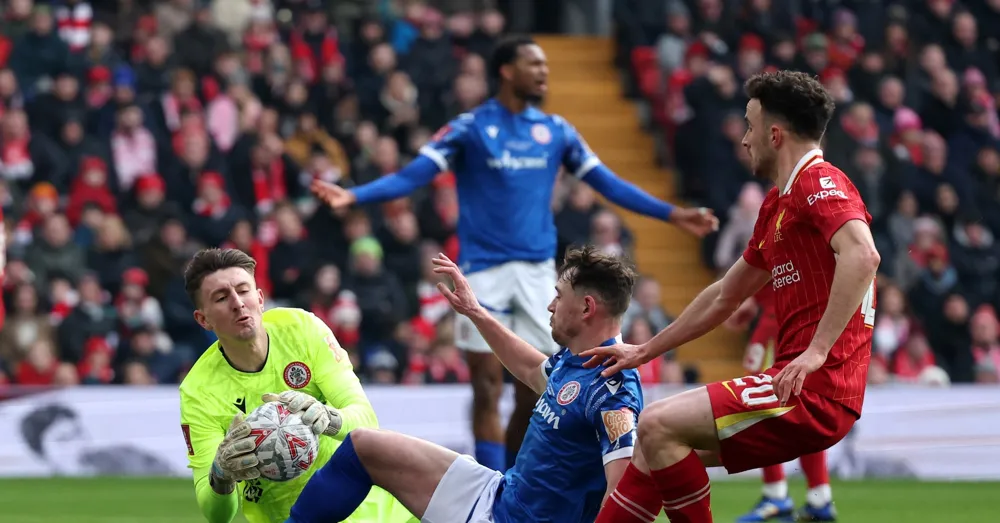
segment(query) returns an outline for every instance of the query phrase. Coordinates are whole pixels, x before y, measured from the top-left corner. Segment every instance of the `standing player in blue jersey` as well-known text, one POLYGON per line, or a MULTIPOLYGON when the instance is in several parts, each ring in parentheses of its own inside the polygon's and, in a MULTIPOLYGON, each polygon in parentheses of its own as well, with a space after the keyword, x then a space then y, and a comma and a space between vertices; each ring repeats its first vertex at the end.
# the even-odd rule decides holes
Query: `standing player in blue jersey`
POLYGON ((345 520, 365 498, 373 485, 383 487, 423 522, 431 523, 522 523, 530 521, 574 523, 593 522, 604 499, 614 490, 629 464, 636 438, 637 419, 643 405, 638 372, 632 369, 604 378, 598 369, 585 369, 579 353, 595 346, 614 344, 620 337, 621 319, 629 304, 636 275, 624 260, 590 247, 569 250, 559 273, 555 297, 549 305, 551 337, 562 349, 548 357, 518 337, 480 304, 458 266, 442 254, 434 259, 435 271, 449 276, 454 284, 454 292, 438 284, 454 309, 472 322, 504 365, 517 378, 541 396, 534 409, 524 441, 513 467, 503 474, 438 445, 397 433, 372 429, 355 429, 345 439, 332 458, 311 478, 294 505, 288 523, 330 523, 345 520))
MULTIPOLYGON (((551 341, 545 306, 553 299, 557 237, 551 207, 552 193, 561 168, 593 187, 612 202, 633 211, 667 221, 701 237, 718 225, 717 219, 704 209, 676 208, 653 197, 620 178, 602 164, 571 125, 559 116, 549 115, 534 107, 545 95, 549 70, 543 50, 528 37, 515 37, 499 43, 492 59, 491 71, 499 80, 499 94, 470 112, 460 115, 443 128, 420 151, 420 155, 397 173, 349 190, 323 182, 314 182, 313 191, 333 208, 397 199, 432 181, 439 172, 452 170, 456 178, 460 214, 457 230, 460 248, 459 263, 484 307, 531 345, 546 354, 553 354, 557 348, 551 341)), ((527 386, 517 386, 516 405, 506 432, 506 456, 498 406, 503 380, 503 369, 468 319, 460 317, 456 327, 456 345, 466 352, 474 391, 474 413, 472 421, 477 461, 496 470, 505 470, 521 443, 537 397, 527 386)))

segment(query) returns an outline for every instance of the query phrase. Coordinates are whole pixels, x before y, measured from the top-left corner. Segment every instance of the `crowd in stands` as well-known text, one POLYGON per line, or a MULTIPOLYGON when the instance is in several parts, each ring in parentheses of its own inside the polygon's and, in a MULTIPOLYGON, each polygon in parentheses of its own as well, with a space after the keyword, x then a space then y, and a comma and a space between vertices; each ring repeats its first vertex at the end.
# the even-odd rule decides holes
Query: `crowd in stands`
POLYGON ((844 170, 861 192, 872 216, 874 236, 881 256, 870 382, 993 383, 1000 381, 1000 344, 997 311, 1000 306, 1000 253, 996 235, 1000 228, 1000 123, 997 102, 1000 90, 1000 0, 825 1, 769 0, 621 0, 615 4, 619 65, 629 72, 628 89, 649 108, 651 126, 662 141, 663 159, 677 169, 680 194, 711 207, 725 222, 719 234, 705 241, 705 263, 721 272, 737 259, 746 244, 767 186, 752 177, 741 139, 745 131, 743 81, 756 72, 777 69, 797 69, 817 76, 834 96, 838 107, 824 139, 825 159, 844 170))
MULTIPOLYGON (((337 214, 319 204, 307 189, 314 178, 352 186, 398 170, 447 120, 481 103, 491 91, 485 61, 506 23, 498 10, 462 8, 470 2, 273 0, 57 1, 10 0, 0 16, 0 190, 8 254, 2 294, 7 316, 0 337, 0 385, 148 384, 177 382, 215 338, 195 323, 181 275, 190 255, 206 245, 239 248, 257 259, 256 280, 270 306, 307 308, 328 324, 348 351, 362 380, 378 383, 450 383, 467 381, 469 372, 454 344, 450 308, 438 291, 428 262, 437 251, 456 257, 457 201, 453 177, 447 172, 409 198, 337 214)), ((618 253, 630 249, 629 235, 615 215, 601 207, 588 187, 566 185, 557 192, 562 246, 592 241, 618 253)), ((658 283, 647 279, 630 315, 636 334, 661 328, 669 319, 660 307, 658 283)), ((671 361, 645 368, 647 380, 681 379, 671 361)))

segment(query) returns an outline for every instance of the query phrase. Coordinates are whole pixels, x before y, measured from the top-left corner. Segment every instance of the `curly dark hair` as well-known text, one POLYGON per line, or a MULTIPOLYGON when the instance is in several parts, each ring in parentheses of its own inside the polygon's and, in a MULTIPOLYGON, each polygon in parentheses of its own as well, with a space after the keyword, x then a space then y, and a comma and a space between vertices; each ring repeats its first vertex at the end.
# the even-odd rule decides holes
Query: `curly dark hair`
POLYGON ((758 100, 765 115, 778 118, 788 125, 793 133, 805 139, 820 141, 835 110, 835 103, 830 95, 819 81, 806 73, 783 70, 775 72, 756 73, 746 81, 744 87, 746 94, 749 98, 758 100))
POLYGON ((235 267, 241 268, 248 272, 251 276, 255 274, 256 262, 251 256, 237 249, 225 249, 211 248, 202 250, 195 254, 188 264, 184 272, 184 279, 185 289, 192 302, 196 307, 200 307, 199 296, 203 280, 209 275, 218 271, 235 267))
POLYGON ((589 245, 581 248, 573 248, 567 251, 562 265, 559 270, 559 278, 568 283, 575 290, 582 290, 590 294, 605 306, 613 317, 622 317, 629 306, 637 276, 633 264, 626 258, 606 253, 594 246, 589 245))

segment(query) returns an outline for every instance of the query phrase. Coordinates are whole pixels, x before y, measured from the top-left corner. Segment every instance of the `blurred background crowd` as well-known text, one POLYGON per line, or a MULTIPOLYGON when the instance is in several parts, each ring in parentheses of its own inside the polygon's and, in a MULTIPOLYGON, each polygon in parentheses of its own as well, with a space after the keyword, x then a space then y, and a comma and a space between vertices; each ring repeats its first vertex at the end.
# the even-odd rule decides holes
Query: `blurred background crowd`
MULTIPOLYGON (((1000 118, 997 111, 1000 0, 882 2, 873 0, 585 0, 548 1, 421 0, 9 0, 0 17, 0 193, 6 233, 5 324, 0 334, 0 383, 32 385, 91 383, 176 383, 213 339, 194 322, 181 277, 186 260, 201 246, 239 247, 258 260, 257 281, 270 306, 300 306, 323 318, 348 350, 362 379, 377 383, 455 383, 469 379, 462 357, 453 345, 451 314, 427 265, 433 252, 457 253, 455 181, 447 172, 409 198, 337 214, 318 204, 307 189, 314 178, 355 186, 401 168, 443 123, 483 101, 492 89, 485 62, 495 42, 506 30, 558 32, 573 24, 591 32, 613 25, 625 92, 639 102, 660 145, 659 161, 677 171, 678 195, 713 208, 725 225, 704 243, 704 262, 721 272, 740 255, 767 188, 751 178, 742 146, 745 77, 768 68, 794 68, 817 74, 839 102, 825 143, 826 158, 845 170, 867 199, 882 257, 871 381, 997 382, 1000 371, 998 328, 1000 257, 993 231, 1000 230, 1000 118)), ((627 254, 633 237, 585 184, 560 184, 554 202, 561 247, 587 242, 627 254)), ((625 322, 625 339, 640 342, 670 323, 655 279, 643 278, 625 322)), ((642 368, 645 382, 697 381, 697 372, 665 359, 642 368)))
POLYGON ((877 309, 870 381, 876 383, 896 381, 997 383, 1000 372, 997 308, 1000 303, 1000 259, 995 231, 1000 230, 1000 119, 996 108, 1000 92, 1000 0, 825 1, 821 0, 671 0, 659 2, 627 0, 615 3, 619 65, 627 74, 630 94, 644 101, 649 123, 661 143, 660 161, 672 163, 678 173, 680 195, 711 207, 725 222, 719 233, 704 243, 704 262, 721 273, 738 258, 747 241, 767 187, 752 179, 740 140, 745 131, 743 81, 758 71, 781 68, 802 70, 819 77, 837 101, 837 111, 824 139, 825 158, 845 171, 863 195, 873 220, 874 236, 882 258, 878 279, 877 309))

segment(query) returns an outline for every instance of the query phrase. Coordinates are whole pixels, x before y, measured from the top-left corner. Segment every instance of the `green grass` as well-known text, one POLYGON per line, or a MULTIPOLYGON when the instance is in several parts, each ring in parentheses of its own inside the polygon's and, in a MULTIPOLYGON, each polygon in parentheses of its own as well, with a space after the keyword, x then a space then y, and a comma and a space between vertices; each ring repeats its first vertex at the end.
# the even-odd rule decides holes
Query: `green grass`
MULTIPOLYGON (((198 523, 203 521, 194 501, 193 489, 189 481, 165 479, 22 479, 0 480, 0 521, 14 523, 198 523)), ((1000 520, 1000 509, 997 504, 1000 483, 940 483, 897 481, 836 482, 833 487, 842 523, 920 523, 925 522, 962 523, 994 523, 1000 520)), ((713 510, 717 522, 731 522, 759 498, 759 483, 747 481, 716 482, 713 488, 713 510)), ((800 502, 805 490, 800 481, 793 481, 792 493, 800 502)))

